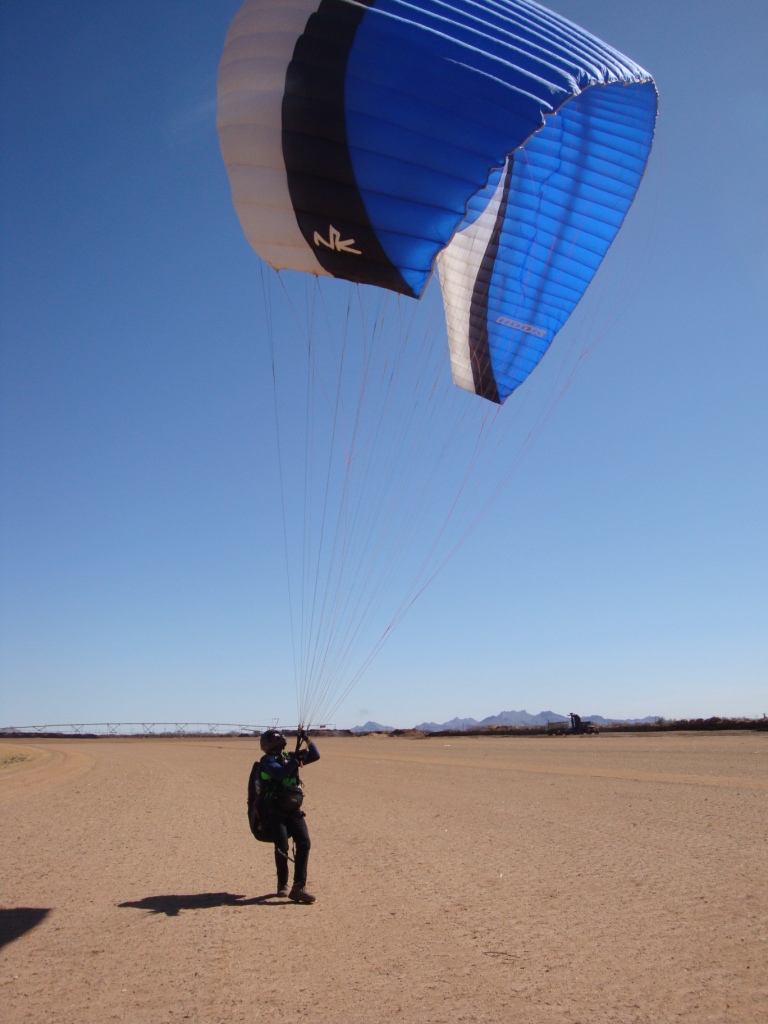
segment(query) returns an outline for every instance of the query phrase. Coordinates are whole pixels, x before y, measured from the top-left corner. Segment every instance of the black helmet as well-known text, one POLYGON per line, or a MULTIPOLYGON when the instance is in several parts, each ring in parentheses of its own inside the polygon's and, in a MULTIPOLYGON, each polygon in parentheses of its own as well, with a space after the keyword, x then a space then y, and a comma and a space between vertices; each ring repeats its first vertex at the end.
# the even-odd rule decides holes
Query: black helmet
POLYGON ((277 729, 269 729, 262 733, 260 737, 260 748, 266 753, 280 753, 286 746, 286 740, 283 734, 277 729))

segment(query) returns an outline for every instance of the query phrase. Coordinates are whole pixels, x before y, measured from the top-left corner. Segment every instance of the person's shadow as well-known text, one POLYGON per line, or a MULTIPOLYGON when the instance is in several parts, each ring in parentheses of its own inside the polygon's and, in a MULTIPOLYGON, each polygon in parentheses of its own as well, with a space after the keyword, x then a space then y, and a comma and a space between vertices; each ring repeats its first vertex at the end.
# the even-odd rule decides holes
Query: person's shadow
POLYGON ((295 905, 284 899, 279 899, 272 893, 250 898, 241 895, 224 892, 215 893, 175 894, 149 896, 137 901, 127 901, 117 905, 123 908, 133 908, 146 910, 153 914, 164 914, 168 916, 177 916, 181 910, 198 910, 224 906, 234 906, 241 907, 254 905, 281 906, 295 905))
POLYGON ((50 912, 50 908, 30 908, 21 907, 0 909, 0 947, 4 946, 31 930, 41 923, 50 912))

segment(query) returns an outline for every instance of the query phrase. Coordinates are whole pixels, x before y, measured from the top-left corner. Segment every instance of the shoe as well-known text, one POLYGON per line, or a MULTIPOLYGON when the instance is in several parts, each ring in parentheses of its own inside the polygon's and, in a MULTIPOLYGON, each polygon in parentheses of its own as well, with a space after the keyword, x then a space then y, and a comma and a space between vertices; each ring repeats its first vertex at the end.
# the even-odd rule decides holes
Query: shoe
POLYGON ((277 891, 276 896, 280 898, 287 898, 289 895, 289 888, 287 883, 279 886, 277 891))
POLYGON ((288 894, 290 900, 300 903, 309 904, 316 902, 316 897, 310 893, 302 886, 294 886, 288 894))

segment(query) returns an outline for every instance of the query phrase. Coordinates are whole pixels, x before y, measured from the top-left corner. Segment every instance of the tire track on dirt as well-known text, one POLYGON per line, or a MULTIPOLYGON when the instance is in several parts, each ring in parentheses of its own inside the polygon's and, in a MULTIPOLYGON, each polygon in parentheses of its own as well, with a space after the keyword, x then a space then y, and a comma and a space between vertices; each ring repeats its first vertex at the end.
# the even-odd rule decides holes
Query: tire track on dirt
POLYGON ((631 781, 725 788, 741 788, 768 792, 768 780, 752 779, 740 777, 656 772, 645 772, 633 770, 598 768, 591 766, 580 766, 536 765, 502 761, 496 758, 485 757, 481 760, 455 759, 432 757, 417 757, 387 752, 384 758, 376 752, 340 753, 334 752, 334 758, 369 761, 383 760, 408 764, 428 765, 441 768, 456 767, 488 771, 490 761, 494 771, 516 772, 527 774, 586 777, 631 781))
POLYGON ((57 788, 89 770, 95 762, 94 758, 79 751, 8 742, 0 743, 0 805, 25 799, 31 795, 50 788, 57 788))

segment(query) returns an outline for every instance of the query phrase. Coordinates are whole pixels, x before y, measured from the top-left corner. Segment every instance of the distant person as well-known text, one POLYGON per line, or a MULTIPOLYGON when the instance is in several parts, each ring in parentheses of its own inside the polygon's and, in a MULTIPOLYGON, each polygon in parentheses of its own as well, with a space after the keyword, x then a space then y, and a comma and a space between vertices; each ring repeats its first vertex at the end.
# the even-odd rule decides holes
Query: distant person
POLYGON ((317 898, 306 889, 308 859, 311 844, 305 814, 301 809, 303 796, 299 774, 299 768, 319 760, 320 754, 315 744, 302 729, 299 733, 296 750, 290 753, 285 753, 286 737, 278 729, 270 729, 261 734, 260 745, 264 755, 253 767, 248 789, 251 793, 254 777, 258 775, 261 787, 261 810, 266 826, 271 829, 277 873, 277 897, 287 897, 296 903, 313 904, 317 898), (294 870, 293 885, 289 890, 289 838, 294 841, 294 870), (300 749, 302 741, 307 743, 307 749, 300 749))

